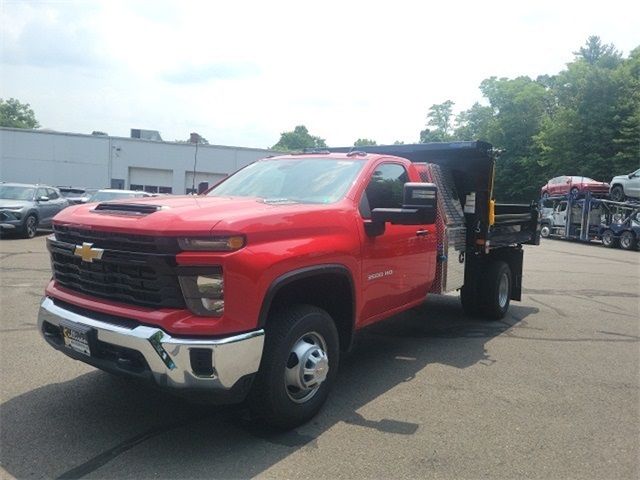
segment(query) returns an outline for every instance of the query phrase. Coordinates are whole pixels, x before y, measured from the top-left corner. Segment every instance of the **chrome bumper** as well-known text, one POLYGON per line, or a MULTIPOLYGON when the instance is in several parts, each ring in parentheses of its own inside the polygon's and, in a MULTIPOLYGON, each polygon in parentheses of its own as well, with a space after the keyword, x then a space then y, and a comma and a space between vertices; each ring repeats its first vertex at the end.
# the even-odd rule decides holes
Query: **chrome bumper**
POLYGON ((72 357, 93 364, 92 357, 85 357, 62 345, 55 345, 49 337, 51 328, 48 324, 59 327, 61 320, 93 329, 98 342, 137 351, 143 356, 156 384, 162 387, 185 389, 214 390, 227 390, 232 388, 240 378, 258 371, 264 343, 264 330, 259 330, 215 340, 174 338, 159 328, 144 326, 129 328, 99 320, 70 311, 55 304, 51 298, 45 297, 42 302, 38 317, 38 324, 40 332, 50 344, 72 357), (190 349, 211 349, 211 374, 203 375, 194 373, 190 349))

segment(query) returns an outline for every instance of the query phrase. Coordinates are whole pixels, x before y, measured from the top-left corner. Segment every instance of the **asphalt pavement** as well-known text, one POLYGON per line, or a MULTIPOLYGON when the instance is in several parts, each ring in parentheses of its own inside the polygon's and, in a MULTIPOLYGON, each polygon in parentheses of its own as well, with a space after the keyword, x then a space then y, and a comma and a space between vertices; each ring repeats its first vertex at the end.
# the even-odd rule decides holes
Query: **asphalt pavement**
POLYGON ((637 479, 640 473, 640 253, 547 239, 539 247, 526 247, 523 301, 514 303, 504 321, 485 322, 465 317, 456 296, 430 297, 425 304, 362 333, 353 352, 342 363, 336 387, 323 411, 311 422, 291 432, 279 433, 254 423, 241 408, 196 405, 100 371, 70 359, 46 345, 35 328, 38 303, 51 273, 43 234, 31 240, 3 239, 0 243, 0 477, 33 478, 413 478, 448 478, 637 479))

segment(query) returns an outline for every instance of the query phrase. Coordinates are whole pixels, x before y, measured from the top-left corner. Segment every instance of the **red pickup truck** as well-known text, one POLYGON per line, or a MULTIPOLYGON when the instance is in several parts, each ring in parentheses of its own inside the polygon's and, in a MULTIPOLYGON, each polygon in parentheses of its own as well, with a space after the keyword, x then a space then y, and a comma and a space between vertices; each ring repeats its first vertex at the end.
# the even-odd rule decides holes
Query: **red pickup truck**
POLYGON ((492 202, 492 189, 495 161, 491 145, 480 142, 453 143, 370 147, 357 151, 338 149, 268 158, 252 163, 200 196, 161 197, 68 207, 53 219, 54 233, 47 239, 53 274, 40 308, 38 324, 46 342, 67 355, 110 372, 137 377, 178 392, 210 395, 214 400, 239 401, 246 399, 255 413, 274 425, 289 428, 307 421, 321 408, 335 379, 341 354, 349 349, 357 330, 424 302, 428 294, 459 290, 466 313, 495 319, 504 316, 511 300, 520 300, 524 243, 539 243, 537 205, 502 205, 492 202))

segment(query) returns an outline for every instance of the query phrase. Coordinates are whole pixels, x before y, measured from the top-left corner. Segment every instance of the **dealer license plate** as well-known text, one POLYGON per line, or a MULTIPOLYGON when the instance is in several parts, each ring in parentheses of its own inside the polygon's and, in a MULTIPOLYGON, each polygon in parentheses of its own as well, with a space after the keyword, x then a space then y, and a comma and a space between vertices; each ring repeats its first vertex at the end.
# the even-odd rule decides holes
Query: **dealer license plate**
POLYGON ((90 327, 86 327, 82 325, 75 325, 68 323, 61 323, 61 327, 65 346, 85 355, 91 356, 90 341, 90 334, 92 330, 90 327))

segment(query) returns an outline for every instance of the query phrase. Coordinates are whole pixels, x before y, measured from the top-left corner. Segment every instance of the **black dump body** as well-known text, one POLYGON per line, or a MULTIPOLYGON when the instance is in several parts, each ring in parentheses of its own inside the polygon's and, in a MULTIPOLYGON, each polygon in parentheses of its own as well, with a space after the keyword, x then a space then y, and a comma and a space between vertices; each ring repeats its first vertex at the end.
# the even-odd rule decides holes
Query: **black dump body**
POLYGON ((523 244, 539 244, 538 207, 536 203, 528 204, 495 204, 495 217, 491 223, 489 202, 492 194, 496 154, 491 144, 480 141, 466 141, 419 144, 330 148, 331 152, 347 152, 356 150, 405 158, 415 163, 433 163, 451 171, 459 198, 463 207, 468 193, 475 192, 475 213, 465 215, 468 234, 467 242, 469 249, 487 252, 486 244, 492 249, 523 244))

